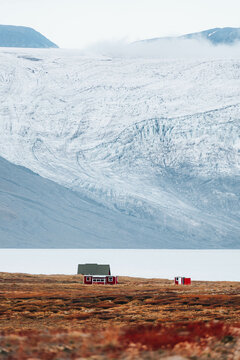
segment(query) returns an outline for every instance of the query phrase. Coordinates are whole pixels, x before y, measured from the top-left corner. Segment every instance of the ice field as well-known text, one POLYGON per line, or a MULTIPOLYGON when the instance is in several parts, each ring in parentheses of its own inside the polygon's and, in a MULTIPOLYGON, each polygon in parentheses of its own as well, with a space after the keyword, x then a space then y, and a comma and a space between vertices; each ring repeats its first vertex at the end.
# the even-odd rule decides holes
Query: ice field
POLYGON ((23 242, 28 247, 96 247, 109 247, 184 248, 240 248, 240 242, 240 59, 187 59, 173 60, 111 57, 107 56, 86 57, 76 51, 64 50, 39 50, 1 49, 0 54, 0 135, 0 197, 0 246, 20 247, 23 242), (16 165, 21 165, 40 175, 38 187, 34 184, 35 174, 24 173, 16 165), (8 171, 3 174, 6 164, 3 159, 9 160, 8 171), (39 202, 30 205, 31 195, 39 202), (49 215, 49 206, 57 219, 49 215), (16 202, 12 201, 13 196, 18 197, 16 210, 16 202), (47 195, 51 187, 51 196, 47 195))

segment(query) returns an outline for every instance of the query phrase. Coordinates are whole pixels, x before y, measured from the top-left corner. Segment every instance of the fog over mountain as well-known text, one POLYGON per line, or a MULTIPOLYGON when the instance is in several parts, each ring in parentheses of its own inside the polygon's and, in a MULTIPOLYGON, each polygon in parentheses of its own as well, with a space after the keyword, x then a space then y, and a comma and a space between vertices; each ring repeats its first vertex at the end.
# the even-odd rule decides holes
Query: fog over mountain
POLYGON ((197 33, 190 34, 176 37, 164 37, 142 40, 129 43, 123 39, 116 41, 105 41, 96 43, 89 46, 82 51, 82 54, 86 55, 97 56, 101 55, 104 56, 126 58, 144 58, 151 59, 155 58, 160 59, 213 59, 227 59, 240 58, 240 29, 236 28, 216 28, 197 33))
POLYGON ((41 247, 51 243, 51 247, 77 247, 216 248, 240 248, 240 216, 240 124, 239 120, 240 106, 240 59, 186 59, 178 60, 108 57, 101 56, 87 57, 73 51, 56 50, 0 51, 1 76, 0 81, 0 155, 12 164, 1 162, 0 175, 7 166, 8 171, 0 181, 2 211, 19 214, 21 226, 8 215, 1 223, 0 245, 6 247, 8 242, 13 246, 41 247), (24 179, 14 164, 26 167, 40 175, 36 186, 36 175, 25 173, 24 179), (41 209, 32 209, 31 196, 37 203, 41 203, 41 209), (14 183, 15 188, 9 192, 9 186, 14 183), (53 181, 48 184, 43 178, 53 181))
POLYGON ((223 28, 216 28, 205 30, 200 32, 192 33, 176 37, 162 37, 144 40, 141 41, 152 42, 157 42, 166 39, 183 39, 202 40, 206 40, 210 43, 214 45, 231 45, 235 44, 240 41, 240 28, 225 27, 223 28))
POLYGON ((0 25, 0 47, 6 47, 29 48, 57 48, 58 46, 49 40, 44 36, 40 33, 31 28, 22 26, 0 25))

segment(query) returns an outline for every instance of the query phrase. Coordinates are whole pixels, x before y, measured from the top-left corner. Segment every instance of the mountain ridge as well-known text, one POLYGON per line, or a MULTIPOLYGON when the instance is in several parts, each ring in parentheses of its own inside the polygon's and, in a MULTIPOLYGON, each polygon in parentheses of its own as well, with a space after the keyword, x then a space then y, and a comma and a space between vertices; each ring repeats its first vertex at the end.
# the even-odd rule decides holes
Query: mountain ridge
POLYGON ((0 25, 0 47, 5 47, 28 48, 58 48, 58 46, 41 34, 32 28, 23 26, 5 25, 0 25))
POLYGON ((159 37, 150 39, 146 39, 138 41, 137 43, 146 42, 156 42, 164 40, 174 40, 178 39, 187 40, 193 39, 191 40, 206 40, 210 43, 214 45, 232 45, 239 42, 240 40, 240 28, 224 27, 222 28, 217 28, 209 29, 198 32, 191 33, 178 36, 159 37))

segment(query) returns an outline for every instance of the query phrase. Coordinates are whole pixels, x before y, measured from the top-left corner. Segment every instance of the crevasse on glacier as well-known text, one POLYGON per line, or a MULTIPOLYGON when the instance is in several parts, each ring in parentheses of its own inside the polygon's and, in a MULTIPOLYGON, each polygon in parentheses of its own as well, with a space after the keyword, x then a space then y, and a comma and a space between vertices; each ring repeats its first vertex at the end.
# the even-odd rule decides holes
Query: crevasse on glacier
MULTIPOLYGON (((131 219, 144 219, 146 234, 139 245, 135 222, 130 224, 125 235, 124 246, 169 247, 240 247, 240 217, 239 193, 240 145, 240 127, 239 123, 240 97, 239 85, 240 77, 240 60, 180 60, 87 58, 75 52, 55 50, 16 50, 0 52, 0 75, 0 156, 15 164, 24 166, 44 177, 72 190, 85 199, 93 200, 115 215, 119 230, 126 225, 121 225, 120 214, 127 215, 131 219)), ((121 247, 121 239, 112 233, 112 247, 121 247)), ((100 244, 96 233, 96 247, 100 244)), ((74 233, 73 239, 79 240, 74 233)))

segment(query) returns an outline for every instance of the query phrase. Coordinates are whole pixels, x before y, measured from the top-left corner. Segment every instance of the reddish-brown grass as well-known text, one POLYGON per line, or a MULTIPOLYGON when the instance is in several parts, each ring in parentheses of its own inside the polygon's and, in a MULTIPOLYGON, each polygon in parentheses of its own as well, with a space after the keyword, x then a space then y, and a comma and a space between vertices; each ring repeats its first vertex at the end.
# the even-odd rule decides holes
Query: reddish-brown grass
POLYGON ((180 323, 176 324, 171 324, 167 326, 160 325, 156 326, 139 326, 135 328, 131 328, 125 331, 121 338, 121 340, 124 344, 128 345, 131 343, 138 343, 145 346, 149 350, 156 350, 162 348, 172 349, 176 344, 184 342, 192 343, 202 341, 207 338, 212 337, 216 339, 223 339, 227 337, 231 336, 232 331, 230 326, 219 322, 214 323, 195 322, 183 324, 180 323))
POLYGON ((93 359, 97 360, 112 359, 161 359, 167 356, 177 354, 190 359, 219 359, 240 360, 240 283, 193 282, 191 286, 176 286, 170 280, 121 278, 118 286, 94 286, 82 285, 82 276, 70 276, 58 275, 54 276, 0 273, 0 359, 13 360, 38 359, 93 359))

